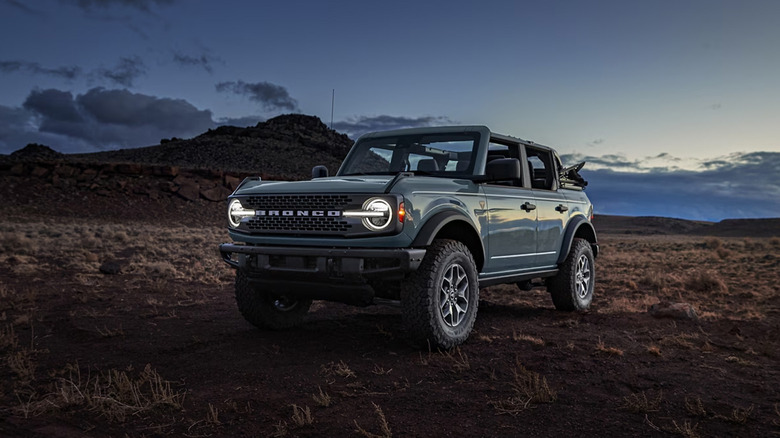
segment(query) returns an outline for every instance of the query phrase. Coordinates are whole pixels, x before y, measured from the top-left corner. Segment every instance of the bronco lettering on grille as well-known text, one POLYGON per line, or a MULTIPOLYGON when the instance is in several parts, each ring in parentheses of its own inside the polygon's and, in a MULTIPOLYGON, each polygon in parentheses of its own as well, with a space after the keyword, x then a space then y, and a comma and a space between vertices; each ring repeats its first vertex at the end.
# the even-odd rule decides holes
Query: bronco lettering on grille
POLYGON ((341 217, 341 211, 337 210, 256 210, 255 215, 258 216, 272 216, 295 217, 341 217))

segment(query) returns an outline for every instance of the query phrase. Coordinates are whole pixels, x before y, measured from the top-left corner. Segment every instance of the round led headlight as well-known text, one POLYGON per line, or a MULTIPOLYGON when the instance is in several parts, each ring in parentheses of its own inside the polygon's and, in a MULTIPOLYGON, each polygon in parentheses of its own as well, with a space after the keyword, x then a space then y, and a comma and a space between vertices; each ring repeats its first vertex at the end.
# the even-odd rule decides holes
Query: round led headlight
POLYGON ((256 211, 244 208, 241 203, 238 199, 234 199, 230 201, 228 208, 228 219, 230 226, 234 228, 238 227, 242 218, 256 215, 255 212, 256 211))
POLYGON ((374 231, 379 231, 385 229, 392 221, 392 209, 389 203, 383 199, 373 198, 365 202, 362 208, 364 211, 372 213, 363 218, 362 222, 365 227, 374 231))

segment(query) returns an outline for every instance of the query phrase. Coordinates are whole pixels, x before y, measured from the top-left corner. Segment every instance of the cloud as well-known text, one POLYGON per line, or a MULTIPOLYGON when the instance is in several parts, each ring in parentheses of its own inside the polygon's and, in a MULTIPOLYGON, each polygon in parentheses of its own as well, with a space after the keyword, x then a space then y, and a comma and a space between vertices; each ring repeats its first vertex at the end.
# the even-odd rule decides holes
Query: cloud
MULTIPOLYGON (((143 60, 137 56, 124 57, 120 58, 113 68, 96 68, 89 72, 87 76, 93 80, 128 87, 133 86, 135 80, 139 77, 146 74, 147 67, 143 60)), ((71 80, 77 79, 84 75, 81 68, 77 66, 63 66, 55 68, 43 67, 39 63, 19 60, 0 60, 0 72, 7 73, 25 72, 34 75, 44 75, 62 78, 62 79, 71 80)))
POLYGON ((82 9, 86 11, 91 11, 97 9, 106 9, 115 6, 120 6, 135 9, 144 12, 151 12, 153 6, 166 6, 174 3, 174 0, 74 0, 68 0, 65 2, 74 4, 82 9))
POLYGON ((46 75, 71 80, 77 77, 81 74, 81 68, 74 66, 66 66, 55 68, 50 68, 42 67, 39 63, 14 60, 12 61, 0 61, 0 72, 9 73, 24 71, 34 75, 46 75))
POLYGON ((127 87, 132 87, 135 80, 139 77, 146 74, 146 66, 142 59, 139 56, 121 57, 113 69, 100 68, 93 71, 91 76, 104 79, 117 85, 121 85, 127 87))
POLYGON ((338 131, 346 133, 350 138, 356 138, 363 134, 368 132, 397 129, 454 124, 452 120, 447 117, 438 116, 424 116, 415 118, 399 116, 381 115, 377 116, 362 116, 349 118, 345 120, 334 123, 333 128, 338 131))
POLYGON ((263 108, 268 111, 279 110, 298 111, 298 102, 289 95, 288 91, 284 87, 267 82, 249 83, 240 80, 218 83, 215 87, 217 92, 232 92, 232 93, 245 96, 251 100, 260 103, 263 108))
POLYGON ((199 56, 191 56, 177 52, 173 52, 173 61, 177 64, 184 67, 197 67, 203 69, 211 75, 213 72, 212 62, 220 59, 212 57, 206 54, 202 54, 199 56))
POLYGON ((599 138, 587 143, 588 146, 597 146, 605 143, 606 141, 606 140, 602 138, 599 138))
POLYGON ((17 0, 4 0, 4 3, 8 4, 30 15, 40 16, 45 15, 41 11, 34 9, 23 3, 17 0))
POLYGON ((71 93, 54 89, 49 89, 45 90, 33 90, 24 102, 23 107, 41 116, 46 120, 68 123, 80 123, 85 120, 77 108, 71 93))
MULTIPOLYGON (((590 160, 581 173, 589 183, 587 191, 595 206, 595 213, 637 216, 661 216, 714 221, 730 218, 780 217, 780 204, 774 200, 780 199, 780 152, 751 152, 734 154, 716 159, 702 161, 697 169, 681 169, 674 166, 641 167, 644 160, 632 162, 618 156, 592 157, 565 155, 561 157, 565 164, 572 164, 584 158, 590 160), (591 161, 606 165, 598 169, 591 165, 591 161)), ((678 159, 662 153, 660 157, 672 162, 678 159)))
POLYGON ((62 152, 71 153, 123 147, 134 147, 155 144, 161 139, 173 136, 186 138, 197 135, 215 126, 211 111, 198 109, 187 101, 180 99, 163 98, 136 93, 125 90, 109 90, 98 87, 76 96, 69 92, 53 89, 32 91, 21 108, 0 107, 0 151, 7 154, 31 142, 47 144, 62 152))

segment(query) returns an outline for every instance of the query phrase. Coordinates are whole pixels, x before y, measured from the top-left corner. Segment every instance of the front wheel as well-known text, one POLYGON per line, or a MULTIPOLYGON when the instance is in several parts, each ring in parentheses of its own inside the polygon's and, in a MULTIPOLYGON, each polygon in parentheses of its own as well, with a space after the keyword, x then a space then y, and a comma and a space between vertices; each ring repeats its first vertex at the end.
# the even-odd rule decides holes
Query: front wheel
POLYGON ((427 344, 434 348, 449 349, 465 342, 471 332, 476 319, 479 297, 479 292, 476 266, 470 251, 462 242, 446 239, 436 239, 429 248, 419 268, 406 279, 401 290, 402 319, 407 332, 415 342, 423 345, 427 344))
POLYGON ((592 301, 595 282, 595 269, 593 252, 590 244, 586 239, 576 238, 572 243, 570 251, 565 260, 561 265, 557 275, 547 280, 547 286, 556 309, 566 311, 584 310, 588 309, 592 301))
POLYGON ((301 324, 311 305, 313 300, 297 298, 262 290, 249 282, 245 273, 240 269, 236 271, 235 294, 239 310, 244 318, 257 327, 277 330, 290 328, 301 324))

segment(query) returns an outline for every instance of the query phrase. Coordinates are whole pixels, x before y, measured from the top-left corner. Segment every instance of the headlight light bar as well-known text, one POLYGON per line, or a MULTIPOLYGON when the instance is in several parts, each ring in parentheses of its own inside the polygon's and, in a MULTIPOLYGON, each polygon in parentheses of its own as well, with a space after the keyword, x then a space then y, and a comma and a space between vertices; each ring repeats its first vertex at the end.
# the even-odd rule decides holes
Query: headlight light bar
POLYGON ((361 210, 349 210, 342 213, 344 217, 351 217, 362 218, 362 222, 365 227, 373 231, 381 231, 387 228, 392 221, 393 210, 389 203, 383 199, 379 198, 369 198, 363 205, 361 210))
POLYGON ((256 214, 255 210, 249 209, 244 208, 241 203, 238 199, 234 199, 229 203, 228 214, 228 220, 230 225, 234 228, 238 227, 242 218, 254 216, 256 214))

